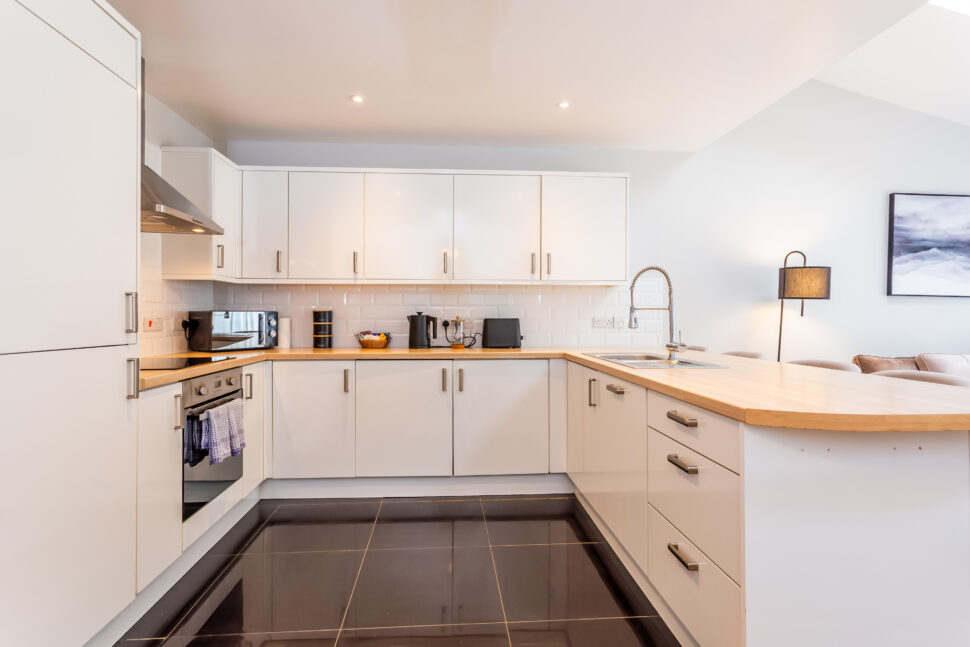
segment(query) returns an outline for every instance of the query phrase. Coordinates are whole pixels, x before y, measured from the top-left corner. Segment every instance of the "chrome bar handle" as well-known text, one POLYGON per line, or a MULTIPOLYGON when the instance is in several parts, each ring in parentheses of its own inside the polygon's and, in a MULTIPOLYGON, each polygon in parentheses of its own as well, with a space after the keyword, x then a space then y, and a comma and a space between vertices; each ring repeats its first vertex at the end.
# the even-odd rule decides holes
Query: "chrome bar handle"
POLYGON ((349 377, 350 371, 348 367, 343 370, 343 393, 349 393, 349 377))
POLYGON ((594 407, 598 405, 594 401, 593 395, 594 393, 594 385, 599 381, 594 378, 590 378, 588 381, 588 406, 594 407))
POLYGON ((245 373, 246 383, 246 387, 248 387, 244 396, 244 399, 253 399, 254 394, 253 389, 253 373, 245 373))
POLYGON ((608 384, 606 387, 607 390, 615 394, 622 395, 626 393, 624 387, 612 384, 608 384))
POLYGON ((687 463, 676 454, 668 454, 666 458, 668 462, 672 464, 685 473, 692 475, 698 474, 699 468, 696 466, 690 465, 687 463))
POLYGON ((667 544, 667 548, 688 571, 699 571, 700 562, 692 562, 681 550, 679 544, 671 542, 667 544))
POLYGON ((358 251, 354 251, 353 254, 353 273, 356 274, 358 273, 358 255, 359 257, 358 251))
POLYGON ((125 292, 126 302, 126 326, 125 333, 137 333, 139 316, 138 309, 138 292, 125 292))
POLYGON ((441 391, 447 391, 447 368, 443 367, 441 371, 441 391))
POLYGON ((547 253, 547 264, 546 275, 551 274, 552 270, 552 264, 551 257, 552 257, 551 253, 547 253))
POLYGON ((531 273, 534 274, 536 273, 536 260, 537 260, 535 251, 531 255, 531 273))
POLYGON ((683 415, 674 410, 671 410, 666 412, 666 417, 686 427, 695 428, 698 426, 698 422, 696 418, 690 418, 683 415))
POLYGON ((464 392, 464 369, 459 367, 458 372, 458 388, 459 392, 464 392))
POLYGON ((224 264, 225 256, 224 252, 225 248, 221 243, 215 247, 217 247, 217 269, 221 269, 224 268, 224 264))
POLYGON ((127 391, 126 395, 127 399, 139 399, 139 389, 140 385, 139 380, 140 362, 139 358, 128 358, 126 361, 126 372, 127 391))
POLYGON ((444 250, 443 255, 443 273, 446 274, 448 273, 448 252, 444 250))
POLYGON ((176 422, 174 426, 175 431, 183 430, 182 419, 183 410, 182 401, 183 395, 180 393, 174 395, 175 413, 175 418, 176 422))
POLYGON ((277 249, 276 254, 276 272, 281 274, 282 270, 282 251, 277 249))

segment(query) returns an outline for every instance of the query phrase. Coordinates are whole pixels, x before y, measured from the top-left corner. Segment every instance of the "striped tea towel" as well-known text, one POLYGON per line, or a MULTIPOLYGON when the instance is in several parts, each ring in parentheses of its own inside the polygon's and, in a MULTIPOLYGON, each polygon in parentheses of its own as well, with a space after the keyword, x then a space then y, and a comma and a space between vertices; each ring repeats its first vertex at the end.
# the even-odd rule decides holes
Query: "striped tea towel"
POLYGON ((202 436, 208 440, 207 447, 209 451, 210 464, 216 464, 232 456, 239 455, 245 446, 245 439, 243 423, 243 405, 241 399, 236 399, 204 412, 200 417, 205 430, 202 436))

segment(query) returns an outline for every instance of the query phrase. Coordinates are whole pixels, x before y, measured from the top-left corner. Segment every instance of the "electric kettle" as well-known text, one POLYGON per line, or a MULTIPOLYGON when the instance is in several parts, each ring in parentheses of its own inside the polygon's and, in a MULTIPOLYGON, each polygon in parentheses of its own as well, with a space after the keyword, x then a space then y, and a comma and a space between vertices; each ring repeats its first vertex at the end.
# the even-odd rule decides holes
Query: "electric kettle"
POLYGON ((437 339, 437 325, 438 321, 436 317, 425 315, 421 312, 417 312, 417 314, 407 316, 409 327, 408 347, 415 349, 431 348, 431 339, 437 339))

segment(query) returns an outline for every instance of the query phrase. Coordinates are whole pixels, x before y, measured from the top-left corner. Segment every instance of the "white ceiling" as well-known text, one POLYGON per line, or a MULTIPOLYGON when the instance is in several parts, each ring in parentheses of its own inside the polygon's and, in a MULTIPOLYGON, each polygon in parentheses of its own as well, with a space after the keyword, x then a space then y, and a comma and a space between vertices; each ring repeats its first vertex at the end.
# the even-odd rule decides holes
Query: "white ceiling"
POLYGON ((926 0, 292 0, 112 0, 112 4, 143 32, 148 91, 217 140, 238 139, 534 146, 594 146, 693 151, 713 141, 922 5, 926 0), (355 92, 367 97, 361 106, 347 100, 355 92), (568 111, 556 107, 563 98, 572 102, 568 111))
POLYGON ((818 77, 822 81, 907 108, 970 126, 970 15, 970 0, 936 0, 898 23, 857 50, 818 77))

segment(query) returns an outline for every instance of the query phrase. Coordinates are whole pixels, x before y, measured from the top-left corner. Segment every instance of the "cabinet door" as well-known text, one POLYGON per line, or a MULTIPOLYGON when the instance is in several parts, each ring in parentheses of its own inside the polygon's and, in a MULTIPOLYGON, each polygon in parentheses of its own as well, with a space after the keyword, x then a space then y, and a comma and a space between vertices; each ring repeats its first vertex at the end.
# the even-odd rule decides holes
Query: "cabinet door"
POLYGON ((548 360, 472 360, 454 361, 454 475, 532 474, 549 472, 549 373, 548 360))
POLYGON ((225 278, 240 278, 240 267, 242 212, 242 171, 211 153, 212 158, 212 181, 211 210, 212 218, 224 228, 224 235, 212 237, 213 253, 213 272, 215 276, 225 278))
MULTIPOLYGON (((128 323, 126 292, 137 292, 137 251, 139 227, 138 97, 136 89, 14 1, 0 5, 0 93, 3 97, 3 117, 0 121, 3 232, 0 236, 0 288, 9 316, 0 317, 0 353, 116 345, 137 342, 137 335, 125 333, 128 323)), ((116 23, 110 28, 126 34, 116 23)))
POLYGON ((355 389, 354 362, 278 361, 273 363, 273 477, 281 478, 355 477, 355 389))
POLYGON ((182 388, 180 383, 142 392, 139 404, 137 462, 137 591, 141 590, 178 558, 182 551, 182 388))
POLYGON ((453 175, 389 173, 367 173, 365 177, 365 238, 366 244, 364 266, 366 279, 397 280, 446 280, 452 277, 453 175))
POLYGON ((636 561, 646 569, 647 452, 646 390, 597 371, 588 371, 589 400, 592 404, 584 431, 583 450, 584 494, 618 540, 636 561))
POLYGON ((452 422, 451 361, 413 360, 369 360, 357 362, 357 476, 435 476, 452 474, 452 422))
POLYGON ((536 176, 456 175, 454 179, 454 278, 464 280, 522 281, 539 280, 540 226, 540 178, 536 176))
POLYGON ((242 278, 287 278, 287 255, 288 172, 283 171, 247 171, 243 171, 242 263, 242 278))
POLYGON ((326 279, 353 279, 358 277, 363 269, 364 175, 360 173, 290 172, 289 180, 289 278, 326 279))
POLYGON ((583 459, 584 422, 587 410, 589 406, 588 398, 589 392, 586 375, 589 370, 579 364, 569 361, 567 365, 567 463, 566 472, 578 487, 582 479, 583 459))
POLYGON ((625 281, 627 248, 626 235, 626 215, 627 191, 626 178, 558 176, 542 176, 542 279, 559 281, 625 281))
POLYGON ((134 350, 126 346, 101 348, 0 356, 0 375, 5 377, 0 395, 4 429, 4 448, 0 456, 0 488, 4 493, 5 530, 0 536, 0 609, 5 645, 82 645, 135 598, 137 400, 126 399, 127 381, 126 360, 134 350), (38 609, 50 610, 45 621, 38 621, 38 609))
POLYGON ((249 495, 262 481, 264 477, 263 452, 263 443, 265 412, 266 373, 268 364, 264 362, 243 367, 243 411, 246 445, 243 455, 243 497, 249 495))

